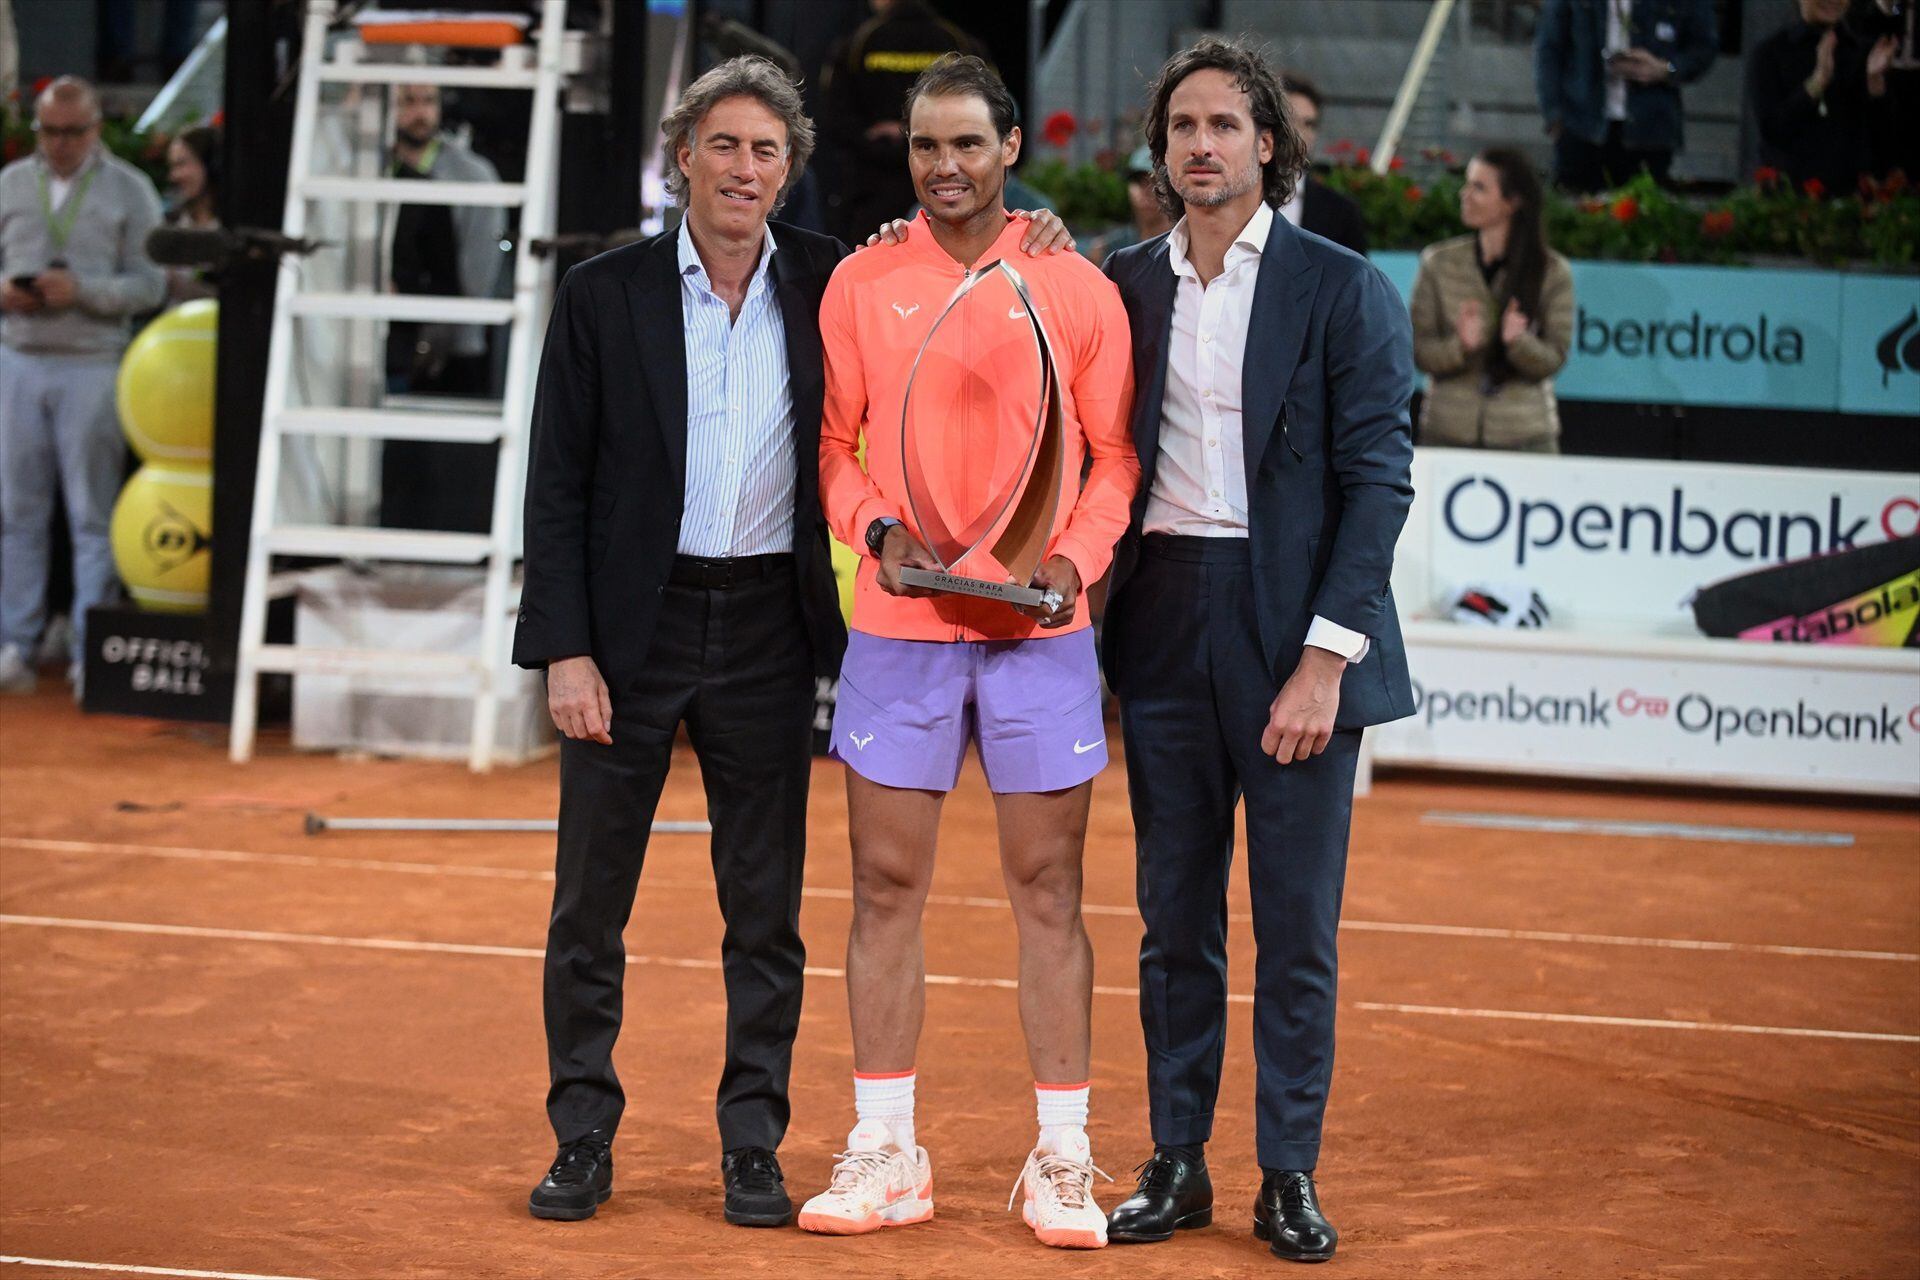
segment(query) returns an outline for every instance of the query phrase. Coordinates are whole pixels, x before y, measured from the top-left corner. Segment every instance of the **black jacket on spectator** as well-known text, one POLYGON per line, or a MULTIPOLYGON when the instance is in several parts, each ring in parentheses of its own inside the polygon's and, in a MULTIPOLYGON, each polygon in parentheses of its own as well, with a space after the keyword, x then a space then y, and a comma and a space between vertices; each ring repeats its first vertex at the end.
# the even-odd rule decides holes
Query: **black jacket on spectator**
POLYGON ((1364 218, 1355 202, 1308 174, 1305 180, 1300 224, 1303 229, 1323 237, 1364 256, 1369 253, 1369 240, 1364 218))
POLYGON ((1883 156, 1890 150, 1891 94, 1875 99, 1867 93, 1865 67, 1868 47, 1843 24, 1838 29, 1834 74, 1820 102, 1809 97, 1804 83, 1814 70, 1817 46, 1827 29, 1797 18, 1757 46, 1747 60, 1747 92, 1759 125, 1761 164, 1783 170, 1797 186, 1817 178, 1833 196, 1853 194, 1861 173, 1879 174, 1885 167, 1883 156))
POLYGON ((906 93, 923 70, 945 52, 958 52, 987 57, 986 46, 957 26, 938 16, 923 0, 899 0, 889 12, 871 18, 833 48, 822 70, 819 121, 823 156, 831 170, 828 182, 828 229, 847 243, 860 243, 886 219, 906 217, 916 200, 906 161, 904 139, 868 140, 865 132, 876 122, 900 119, 906 93))

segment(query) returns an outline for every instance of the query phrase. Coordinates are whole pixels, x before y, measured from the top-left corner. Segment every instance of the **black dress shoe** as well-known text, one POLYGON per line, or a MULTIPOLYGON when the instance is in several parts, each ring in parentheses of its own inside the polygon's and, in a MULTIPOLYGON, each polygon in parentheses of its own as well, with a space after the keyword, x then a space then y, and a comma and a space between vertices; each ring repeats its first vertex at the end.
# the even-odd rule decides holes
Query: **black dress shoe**
POLYGON ((591 1218, 612 1193, 612 1161, 609 1140, 604 1136, 590 1135, 561 1146, 554 1162, 546 1175, 529 1196, 529 1210, 534 1217, 548 1220, 577 1221, 591 1218))
POLYGON ((1137 1169, 1140 1174, 1136 1191, 1109 1214, 1108 1237, 1111 1242, 1136 1243, 1160 1242, 1171 1238, 1176 1230, 1204 1227, 1212 1222, 1213 1190, 1204 1158, 1196 1160, 1168 1150, 1159 1150, 1137 1169))
POLYGON ((725 1188, 724 1217, 729 1224, 754 1227, 777 1227, 786 1225, 793 1217, 793 1206, 785 1188, 781 1168, 773 1152, 763 1147, 745 1147, 725 1152, 721 1164, 725 1188))
POLYGON ((1267 1171, 1254 1210, 1254 1235, 1269 1242, 1270 1252, 1282 1259, 1299 1262, 1321 1262, 1333 1258, 1339 1234, 1321 1213, 1311 1173, 1296 1171, 1267 1171))

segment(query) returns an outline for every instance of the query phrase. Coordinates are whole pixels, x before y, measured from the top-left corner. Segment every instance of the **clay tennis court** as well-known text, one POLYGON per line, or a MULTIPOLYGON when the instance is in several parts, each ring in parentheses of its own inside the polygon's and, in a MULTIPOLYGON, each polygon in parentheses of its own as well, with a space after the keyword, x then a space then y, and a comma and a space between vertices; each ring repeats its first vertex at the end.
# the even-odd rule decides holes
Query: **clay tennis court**
MULTIPOLYGON (((343 1277, 909 1276, 1229 1276, 1284 1271, 1247 1232, 1252 1194, 1251 938, 1237 879, 1232 1024, 1220 1129, 1210 1150, 1219 1204, 1215 1226, 1163 1244, 1072 1255, 1040 1248, 1005 1204, 1033 1131, 1031 1087, 1015 1015, 1013 921, 1002 903, 987 790, 972 763, 949 806, 926 932, 930 988, 919 1125, 935 1164, 939 1215, 931 1225, 849 1241, 723 1226, 711 1103, 721 1057, 720 925, 703 836, 657 837, 629 934, 628 1024, 616 1058, 629 1092, 612 1201, 588 1224, 535 1222, 524 1201, 551 1156, 538 992, 552 852, 546 835, 303 834, 308 810, 339 816, 549 817, 558 789, 553 761, 476 778, 457 765, 297 757, 270 737, 252 766, 227 764, 223 730, 75 715, 57 692, 0 704, 0 1275, 177 1274, 343 1277)), ((1365 1276, 1912 1276, 1920 1250, 1920 821, 1911 807, 1385 777, 1358 806, 1342 938, 1340 1050, 1319 1185, 1343 1240, 1332 1270, 1365 1276), (1741 828, 1648 835, 1490 826, 1487 815, 1741 828)), ((1149 1149, 1137 1010, 1131 836, 1120 768, 1097 782, 1085 897, 1096 959, 1092 1138, 1110 1208, 1149 1149)), ((813 968, 796 1057, 794 1125, 780 1154, 798 1197, 820 1188, 852 1117, 842 953, 850 910, 840 766, 817 764, 804 927, 813 968)), ((696 762, 683 751, 659 817, 704 818, 696 762)))

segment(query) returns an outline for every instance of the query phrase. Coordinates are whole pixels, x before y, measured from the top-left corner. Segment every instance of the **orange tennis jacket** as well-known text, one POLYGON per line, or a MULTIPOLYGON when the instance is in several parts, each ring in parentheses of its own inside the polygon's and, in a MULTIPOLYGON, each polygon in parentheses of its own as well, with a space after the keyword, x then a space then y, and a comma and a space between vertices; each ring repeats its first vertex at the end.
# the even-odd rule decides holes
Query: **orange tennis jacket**
MULTIPOLYGON (((898 518, 926 542, 907 490, 901 423, 909 376, 933 325, 966 272, 937 244, 922 212, 902 245, 864 250, 842 260, 827 286, 820 312, 826 383, 820 459, 821 500, 833 535, 861 554, 851 626, 873 636, 926 641, 1011 640, 1070 633, 1091 624, 1084 599, 1068 627, 1045 630, 1004 602, 952 594, 913 599, 888 595, 877 584, 878 561, 866 550, 865 531, 876 517, 898 518)), ((1047 552, 1073 562, 1085 590, 1104 574, 1128 519, 1141 474, 1129 427, 1133 382, 1129 325, 1118 292, 1099 270, 1076 252, 1034 258, 1019 251, 1029 220, 1009 216, 1007 228, 976 266, 1004 258, 1026 281, 1050 339, 1058 373, 1065 438, 1054 536, 1047 552)), ((997 509, 1027 457, 1039 398, 1039 369, 1024 308, 1005 280, 996 275, 971 292, 934 336, 913 386, 913 430, 928 491, 915 490, 923 512, 931 500, 956 530, 997 509)), ((979 577, 995 576, 983 555, 956 566, 979 577)), ((1004 517, 983 541, 990 548, 1004 517)))

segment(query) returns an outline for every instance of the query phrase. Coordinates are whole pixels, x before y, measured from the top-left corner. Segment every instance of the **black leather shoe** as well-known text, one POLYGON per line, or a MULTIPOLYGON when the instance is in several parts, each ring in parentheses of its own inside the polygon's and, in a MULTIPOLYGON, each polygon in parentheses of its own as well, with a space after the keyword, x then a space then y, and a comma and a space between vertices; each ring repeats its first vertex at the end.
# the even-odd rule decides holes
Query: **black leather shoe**
POLYGON ((1311 1173, 1295 1171, 1268 1171, 1254 1208, 1254 1233, 1257 1238, 1268 1241, 1271 1252, 1281 1259, 1298 1262, 1322 1262, 1333 1258, 1339 1234, 1321 1213, 1311 1173))
POLYGON ((725 1187, 724 1219, 730 1224, 753 1227, 781 1227, 792 1221, 793 1209, 777 1159, 772 1151, 759 1147, 743 1147, 723 1154, 721 1165, 725 1187))
POLYGON ((529 1210, 534 1217, 548 1220, 577 1221, 591 1218, 612 1193, 613 1165, 609 1141, 604 1136, 590 1136, 562 1145, 551 1168, 529 1197, 529 1210))
POLYGON ((1192 1160, 1175 1152, 1160 1150, 1137 1168, 1139 1178, 1136 1191, 1109 1214, 1108 1237, 1111 1242, 1134 1243, 1162 1242, 1171 1238, 1176 1230, 1209 1226, 1212 1220, 1213 1191, 1205 1160, 1192 1160))

